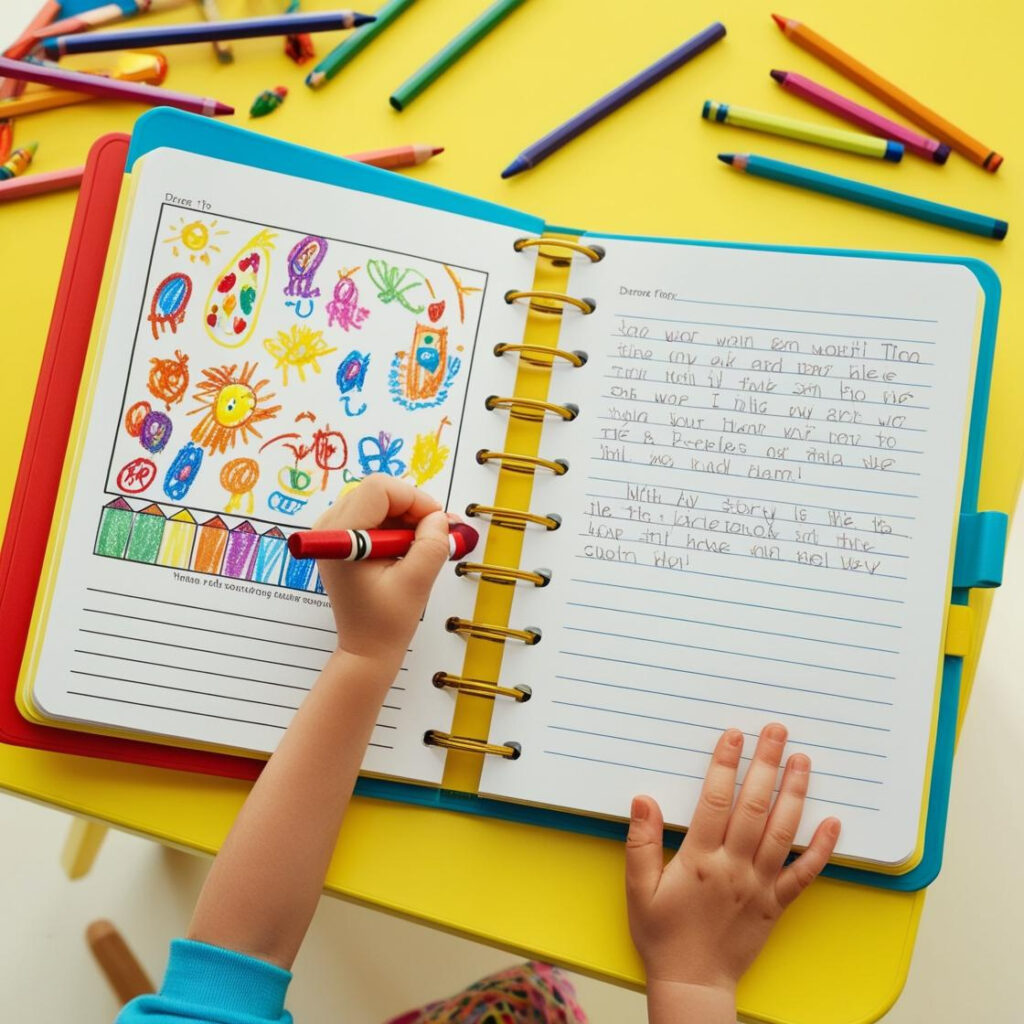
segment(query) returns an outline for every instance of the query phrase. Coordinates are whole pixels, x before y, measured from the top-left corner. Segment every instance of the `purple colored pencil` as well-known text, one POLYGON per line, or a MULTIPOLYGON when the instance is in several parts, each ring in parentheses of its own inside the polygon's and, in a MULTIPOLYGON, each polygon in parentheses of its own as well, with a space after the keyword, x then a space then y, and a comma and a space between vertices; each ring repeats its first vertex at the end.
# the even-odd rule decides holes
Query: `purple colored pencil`
POLYGON ((715 22, 656 62, 616 88, 524 150, 500 175, 503 179, 534 167, 552 153, 698 55, 726 35, 726 29, 721 23, 715 22))
POLYGON ((772 70, 770 76, 785 89, 800 98, 855 125, 870 134, 901 142, 906 151, 933 162, 944 165, 950 153, 950 147, 934 139, 924 136, 801 75, 791 72, 772 70))
POLYGON ((109 99, 116 99, 158 106, 168 106, 208 116, 233 114, 234 108, 217 100, 195 96, 145 84, 44 66, 33 63, 0 57, 0 76, 18 80, 28 81, 109 99))

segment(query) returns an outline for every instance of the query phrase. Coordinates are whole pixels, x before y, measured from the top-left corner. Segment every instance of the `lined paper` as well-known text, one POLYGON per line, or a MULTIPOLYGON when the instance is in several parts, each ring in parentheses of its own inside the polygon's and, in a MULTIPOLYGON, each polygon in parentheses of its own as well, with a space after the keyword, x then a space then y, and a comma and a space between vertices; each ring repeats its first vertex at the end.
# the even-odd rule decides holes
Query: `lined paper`
POLYGON ((481 790, 499 796, 626 817, 633 793, 652 793, 675 825, 687 825, 718 733, 729 726, 744 730, 749 755, 761 726, 775 719, 790 729, 789 749, 810 754, 814 772, 799 842, 832 813, 845 823, 838 854, 892 865, 909 859, 916 848, 927 767, 974 347, 978 286, 964 267, 601 239, 608 254, 599 265, 574 267, 569 292, 597 297, 594 315, 567 318, 559 343, 591 356, 570 382, 582 414, 544 452, 571 462, 565 478, 537 480, 532 508, 564 515, 559 532, 528 539, 521 564, 554 571, 547 589, 518 591, 513 617, 544 625, 541 644, 505 657, 504 682, 530 681, 535 694, 529 704, 497 707, 492 738, 519 740, 524 753, 515 763, 488 759, 481 790))

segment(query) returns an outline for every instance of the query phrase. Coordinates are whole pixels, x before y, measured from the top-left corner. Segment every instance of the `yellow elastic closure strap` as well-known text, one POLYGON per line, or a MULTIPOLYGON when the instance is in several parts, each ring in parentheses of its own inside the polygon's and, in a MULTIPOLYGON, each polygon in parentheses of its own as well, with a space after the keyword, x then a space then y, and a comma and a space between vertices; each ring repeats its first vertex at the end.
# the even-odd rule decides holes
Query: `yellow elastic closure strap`
POLYGON ((532 689, 526 685, 514 687, 504 687, 489 681, 450 674, 442 671, 434 674, 432 681, 434 686, 438 688, 451 688, 470 695, 491 698, 499 696, 509 697, 517 702, 527 702, 532 695, 532 689))
POLYGON ((536 627, 531 627, 521 630, 495 624, 481 623, 453 616, 446 621, 445 626, 447 631, 470 637, 474 637, 502 643, 507 639, 517 639, 528 645, 535 645, 541 641, 541 630, 536 627))
POLYGON ((587 297, 582 298, 569 295, 567 293, 542 290, 513 290, 506 291, 504 297, 506 302, 510 304, 521 299, 528 299, 530 308, 537 312, 562 316, 565 306, 570 305, 579 309, 586 316, 596 311, 596 301, 587 297), (554 302, 561 305, 551 305, 535 300, 545 300, 549 303, 554 302))
POLYGON ((973 611, 968 605, 950 605, 948 609, 944 651, 946 655, 964 658, 970 651, 973 628, 973 611))
POLYGON ((526 512, 518 509, 496 506, 490 506, 477 503, 470 503, 465 510, 465 514, 469 517, 487 516, 494 524, 522 531, 527 524, 542 526, 549 531, 557 530, 563 524, 560 516, 554 513, 543 515, 526 512))
POLYGON ((579 407, 573 403, 558 404, 544 400, 511 396, 489 395, 485 401, 485 407, 490 411, 500 408, 508 408, 513 417, 535 422, 543 420, 546 413, 551 413, 566 421, 573 421, 579 415, 579 407))
POLYGON ((566 360, 574 367, 580 367, 588 361, 588 354, 580 349, 571 351, 534 344, 523 344, 499 343, 494 346, 493 354, 500 357, 507 352, 516 352, 520 354, 521 361, 532 365, 546 368, 552 366, 556 357, 566 360))
POLYGON ((424 735, 424 743, 452 750, 457 750, 475 753, 495 755, 512 760, 517 759, 521 754, 521 748, 518 743, 510 742, 503 744, 491 744, 468 737, 458 736, 436 730, 428 730, 424 735))
POLYGON ((568 266, 571 260, 571 255, 567 257, 560 254, 553 254, 539 247, 549 247, 567 251, 571 254, 578 253, 587 257, 593 264, 605 258, 605 249, 598 245, 586 245, 580 242, 564 238, 536 237, 532 238, 524 237, 513 242, 513 247, 516 252, 520 252, 530 247, 538 247, 540 256, 551 261, 555 266, 568 266))
POLYGON ((537 587, 546 587, 551 580, 551 573, 549 569, 525 570, 493 564, 483 563, 459 562, 455 567, 455 574, 461 577, 477 573, 482 579, 492 582, 503 584, 514 584, 518 581, 533 583, 537 587))
POLYGON ((569 466, 568 462, 563 459, 550 460, 537 456, 518 453, 499 452, 481 448, 476 454, 476 461, 482 464, 488 461, 500 461, 503 467, 514 472, 532 474, 537 467, 546 468, 557 476, 561 476, 568 472, 569 466))

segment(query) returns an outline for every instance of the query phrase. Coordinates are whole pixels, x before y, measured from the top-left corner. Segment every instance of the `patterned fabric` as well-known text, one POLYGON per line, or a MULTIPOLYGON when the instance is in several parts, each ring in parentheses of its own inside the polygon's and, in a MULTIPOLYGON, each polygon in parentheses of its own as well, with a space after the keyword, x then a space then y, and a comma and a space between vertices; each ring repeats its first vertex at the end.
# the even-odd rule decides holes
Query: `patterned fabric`
POLYGON ((561 972, 549 965, 537 962, 529 962, 487 976, 456 995, 394 1018, 387 1024, 586 1024, 587 1018, 577 1002, 573 986, 561 972))

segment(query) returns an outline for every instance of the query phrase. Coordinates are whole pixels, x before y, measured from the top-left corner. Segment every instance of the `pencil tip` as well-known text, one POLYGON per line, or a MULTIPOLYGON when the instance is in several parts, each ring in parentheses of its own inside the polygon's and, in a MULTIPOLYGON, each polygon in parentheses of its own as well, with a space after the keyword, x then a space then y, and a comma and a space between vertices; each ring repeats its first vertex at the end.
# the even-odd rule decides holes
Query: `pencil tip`
POLYGON ((431 148, 431 156, 436 156, 445 151, 443 146, 436 146, 431 148))
POLYGON ((787 72, 775 69, 770 70, 770 76, 776 81, 780 83, 784 83, 787 76, 787 72))
POLYGON ((324 73, 314 70, 308 74, 305 80, 305 84, 312 89, 318 89, 322 84, 326 77, 324 73))
POLYGON ((513 162, 508 165, 501 173, 501 178, 506 179, 511 177, 527 169, 528 165, 521 157, 517 157, 513 162))
POLYGON ((771 16, 781 30, 785 31, 789 20, 785 17, 774 13, 771 16))
POLYGON ((727 164, 732 165, 734 161, 734 154, 718 154, 717 158, 722 162, 727 164))

